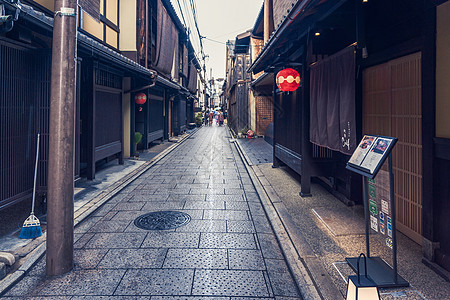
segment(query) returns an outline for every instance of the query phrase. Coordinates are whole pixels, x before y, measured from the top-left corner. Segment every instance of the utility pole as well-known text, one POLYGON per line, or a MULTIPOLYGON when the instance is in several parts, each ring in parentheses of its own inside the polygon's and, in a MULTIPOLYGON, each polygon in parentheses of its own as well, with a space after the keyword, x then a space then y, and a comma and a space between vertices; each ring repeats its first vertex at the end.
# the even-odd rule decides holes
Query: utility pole
POLYGON ((50 120, 49 155, 48 186, 47 239, 46 274, 52 276, 66 273, 73 269, 73 229, 74 207, 73 201, 74 185, 74 121, 76 56, 77 10, 77 0, 55 0, 55 12, 53 34, 51 83, 50 120))

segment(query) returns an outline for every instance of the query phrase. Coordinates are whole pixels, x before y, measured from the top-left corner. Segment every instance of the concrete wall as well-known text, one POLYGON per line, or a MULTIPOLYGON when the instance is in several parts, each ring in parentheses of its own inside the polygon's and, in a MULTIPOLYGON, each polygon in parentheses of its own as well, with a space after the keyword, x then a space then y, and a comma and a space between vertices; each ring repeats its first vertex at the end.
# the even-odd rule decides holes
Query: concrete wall
POLYGON ((450 2, 447 2, 437 7, 437 25, 436 48, 436 136, 443 138, 450 138, 450 122, 448 122, 448 118, 450 115, 450 86, 449 82, 450 68, 450 2))

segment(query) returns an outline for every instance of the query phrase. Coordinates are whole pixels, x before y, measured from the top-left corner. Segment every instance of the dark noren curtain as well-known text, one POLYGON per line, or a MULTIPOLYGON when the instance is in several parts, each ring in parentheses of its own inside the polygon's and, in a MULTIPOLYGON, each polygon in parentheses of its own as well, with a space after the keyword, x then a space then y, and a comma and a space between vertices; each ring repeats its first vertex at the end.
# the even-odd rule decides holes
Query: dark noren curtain
POLYGON ((188 90, 193 93, 196 93, 197 89, 197 70, 193 63, 192 65, 191 63, 190 68, 189 77, 189 81, 188 90))
POLYGON ((355 101, 355 51, 354 47, 349 47, 311 66, 310 79, 310 139, 312 143, 346 154, 352 154, 356 147, 355 101))
POLYGON ((178 43, 178 32, 176 28, 169 15, 160 0, 158 5, 158 16, 157 20, 158 24, 157 50, 155 62, 155 66, 157 70, 163 73, 169 76, 172 70, 174 50, 178 43))

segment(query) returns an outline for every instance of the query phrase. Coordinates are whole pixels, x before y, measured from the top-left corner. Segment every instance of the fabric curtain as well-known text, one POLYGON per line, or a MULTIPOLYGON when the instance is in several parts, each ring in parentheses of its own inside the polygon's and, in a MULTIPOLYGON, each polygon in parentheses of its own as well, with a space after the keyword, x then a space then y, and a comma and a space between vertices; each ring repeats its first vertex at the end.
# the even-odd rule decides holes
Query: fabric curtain
POLYGON ((355 101, 355 51, 354 47, 349 47, 311 66, 310 79, 310 139, 312 143, 349 155, 352 154, 356 147, 355 101))
POLYGON ((156 55, 155 64, 156 69, 164 74, 169 75, 172 70, 174 50, 178 42, 178 32, 175 27, 169 15, 160 0, 158 8, 158 36, 157 51, 156 55))
POLYGON ((186 45, 184 43, 183 48, 183 69, 182 71, 183 75, 187 77, 188 75, 189 69, 188 52, 186 45))
POLYGON ((191 63, 190 68, 189 77, 189 81, 188 90, 193 93, 196 93, 197 89, 197 70, 193 63, 192 65, 191 63))

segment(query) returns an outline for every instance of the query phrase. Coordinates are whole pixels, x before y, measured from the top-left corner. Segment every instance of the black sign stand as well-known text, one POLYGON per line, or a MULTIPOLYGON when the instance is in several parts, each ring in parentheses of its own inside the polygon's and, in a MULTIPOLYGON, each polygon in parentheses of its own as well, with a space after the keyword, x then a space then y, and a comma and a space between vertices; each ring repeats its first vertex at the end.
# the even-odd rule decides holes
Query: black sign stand
MULTIPOLYGON (((363 176, 363 196, 365 220, 366 249, 367 265, 367 275, 369 275, 379 288, 408 287, 409 283, 397 273, 397 250, 396 227, 395 195, 394 190, 394 179, 392 165, 392 156, 391 152, 397 140, 396 138, 385 137, 381 136, 370 136, 374 142, 379 138, 389 140, 390 144, 384 151, 375 168, 371 171, 360 166, 363 162, 365 158, 360 162, 360 165, 356 165, 349 162, 346 168, 363 176), (392 245, 393 267, 389 266, 384 260, 379 257, 370 257, 370 241, 369 237, 370 231, 370 225, 369 227, 370 217, 368 195, 368 178, 373 179, 377 173, 388 156, 390 191, 390 203, 392 219, 392 245)), ((346 261, 355 272, 358 268, 356 256, 351 258, 346 258, 346 261)), ((371 145, 367 153, 372 152, 376 145, 371 145)), ((359 267, 360 271, 365 273, 364 268, 359 267)), ((359 148, 366 137, 365 137, 358 147, 359 148)), ((350 160, 352 162, 353 155, 350 160)))

